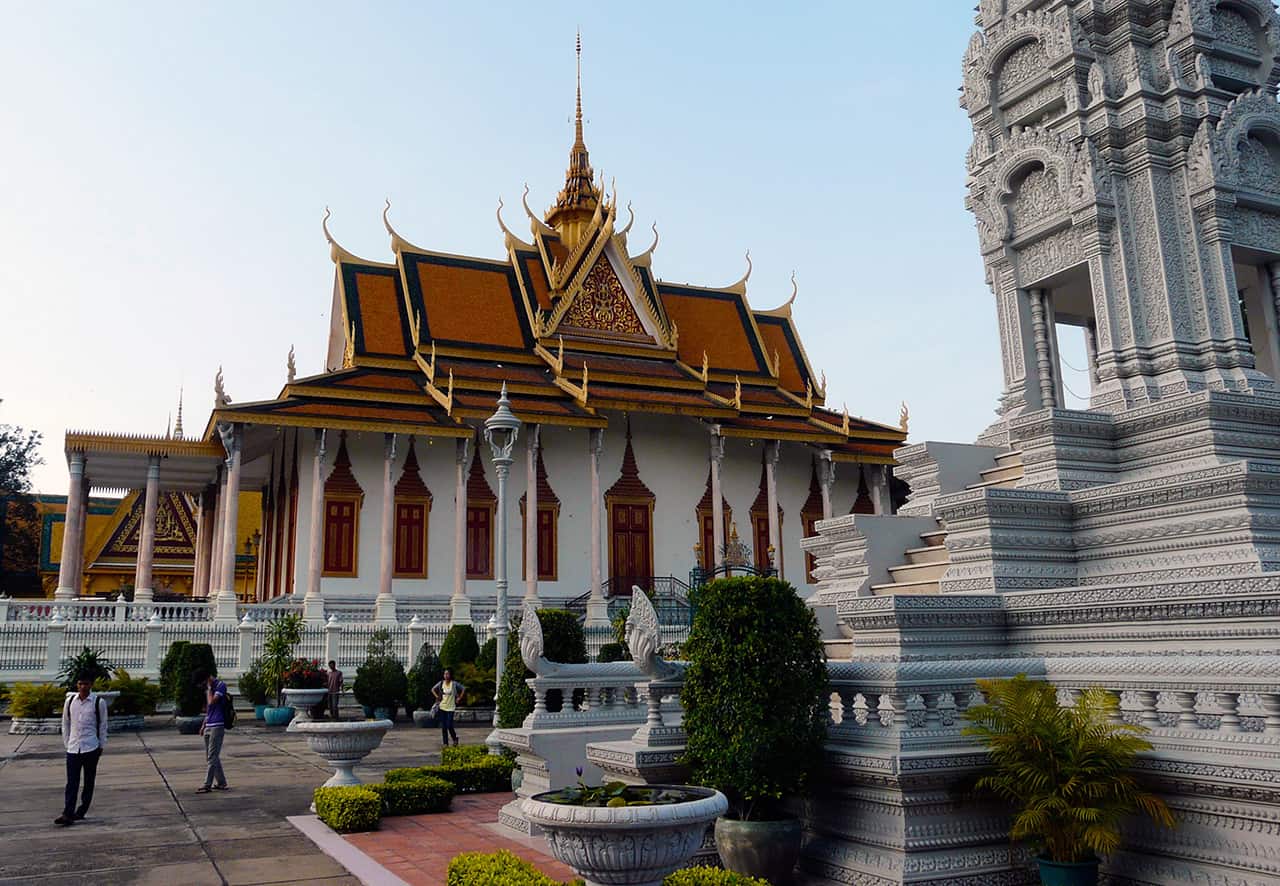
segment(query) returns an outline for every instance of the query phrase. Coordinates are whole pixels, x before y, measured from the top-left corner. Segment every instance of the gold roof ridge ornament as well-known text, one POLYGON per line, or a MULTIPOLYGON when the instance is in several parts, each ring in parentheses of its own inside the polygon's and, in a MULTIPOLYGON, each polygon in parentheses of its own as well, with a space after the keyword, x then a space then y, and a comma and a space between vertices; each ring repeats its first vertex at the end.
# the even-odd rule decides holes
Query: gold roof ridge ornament
POLYGON ((434 384, 436 365, 436 351, 435 342, 432 340, 430 354, 431 354, 430 361, 426 360, 417 349, 416 344, 413 358, 426 377, 429 384, 434 384))
POLYGON ((629 232, 635 220, 635 214, 633 210, 631 201, 629 201, 626 208, 629 214, 628 223, 614 235, 625 238, 629 232))
POLYGON ((331 216, 331 209, 326 205, 322 223, 322 230, 326 240, 330 245, 330 257, 335 264, 345 261, 360 263, 368 263, 340 245, 332 235, 328 227, 328 222, 331 216))
POLYGON ((632 263, 637 264, 644 263, 650 261, 659 243, 660 237, 655 220, 651 227, 654 237, 653 241, 649 248, 635 257, 631 258, 632 263))
POLYGON ((522 206, 531 223, 531 231, 536 234, 540 233, 544 235, 557 236, 555 229, 551 227, 541 220, 531 209, 528 204, 527 199, 530 189, 526 181, 522 197, 522 206))
POLYGON ((704 385, 708 382, 709 372, 709 359, 707 351, 704 349, 702 354, 701 379, 704 385))
POLYGON ((736 411, 741 411, 742 407, 742 387, 740 377, 735 374, 735 388, 733 404, 736 411))
POLYGON ((287 384, 292 384, 296 377, 295 346, 291 344, 287 357, 286 365, 287 375, 287 384))
POLYGON ((505 237, 516 244, 530 250, 534 249, 533 244, 526 242, 513 233, 506 225, 502 217, 502 211, 504 207, 504 202, 500 195, 497 204, 496 215, 498 223, 505 237))
POLYGON ((448 416, 452 417, 454 387, 453 371, 450 369, 449 373, 447 393, 440 391, 431 379, 428 379, 424 388, 427 393, 443 408, 448 416))
POLYGON ((753 267, 749 249, 745 252, 745 258, 747 266, 745 274, 739 279, 725 288, 726 290, 745 295, 748 281, 752 273, 753 267))
POLYGON ((344 350, 343 365, 344 369, 352 368, 355 364, 355 345, 356 331, 354 321, 351 321, 349 329, 349 333, 344 350))
POLYGON ((904 399, 901 403, 899 421, 899 427, 904 434, 908 432, 909 422, 909 409, 907 404, 904 399))
POLYGON ((226 393, 224 385, 223 368, 220 364, 215 376, 214 386, 215 390, 215 408, 225 407, 231 403, 231 399, 226 393))
POLYGON ((576 81, 574 131, 574 141, 570 150, 564 185, 544 219, 545 223, 553 227, 570 251, 585 238, 591 225, 599 226, 603 215, 603 181, 597 186, 585 143, 582 107, 581 70, 582 43, 579 31, 575 43, 576 65, 576 81))
POLYGON ((847 403, 843 403, 843 418, 841 428, 842 432, 847 436, 850 434, 850 417, 847 405, 847 403))

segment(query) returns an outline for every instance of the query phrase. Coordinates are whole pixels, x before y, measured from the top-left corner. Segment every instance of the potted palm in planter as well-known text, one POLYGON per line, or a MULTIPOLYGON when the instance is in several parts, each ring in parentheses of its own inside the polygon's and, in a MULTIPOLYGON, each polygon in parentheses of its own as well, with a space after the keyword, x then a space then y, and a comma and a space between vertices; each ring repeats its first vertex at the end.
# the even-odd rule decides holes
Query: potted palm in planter
POLYGON ((1143 788, 1132 772, 1137 753, 1153 747, 1142 736, 1148 729, 1119 720, 1116 697, 1101 687, 1091 687, 1081 692, 1073 706, 1061 707, 1054 686, 1020 675, 1010 680, 977 680, 988 701, 967 708, 965 734, 976 737, 990 754, 990 767, 977 776, 975 790, 999 797, 1015 807, 1010 838, 1037 844, 1040 875, 1043 886, 1092 886, 1098 882, 1099 857, 1115 851, 1120 845, 1120 822, 1136 811, 1169 828, 1175 824, 1171 812, 1160 798, 1143 788))
POLYGON ((713 581, 698 591, 693 625, 684 651, 688 664, 681 693, 687 742, 685 758, 694 782, 721 790, 728 799, 728 811, 715 825, 716 848, 726 869, 780 883, 788 882, 800 850, 801 822, 786 812, 785 801, 802 793, 821 762, 827 713, 823 699, 829 690, 825 654, 816 617, 790 584, 775 578, 743 577, 713 581))
POLYGON ((261 658, 262 672, 268 695, 272 696, 276 705, 263 708, 263 719, 268 726, 287 725, 293 715, 293 709, 284 703, 284 675, 295 660, 295 648, 301 641, 304 625, 302 618, 297 613, 291 613, 269 623, 264 644, 264 651, 261 658))
POLYGON ((353 693, 358 703, 373 711, 373 718, 379 720, 393 720, 396 708, 407 699, 407 679, 403 665, 392 651, 392 643, 389 632, 382 628, 373 633, 367 646, 367 656, 365 662, 359 666, 353 686, 353 693))

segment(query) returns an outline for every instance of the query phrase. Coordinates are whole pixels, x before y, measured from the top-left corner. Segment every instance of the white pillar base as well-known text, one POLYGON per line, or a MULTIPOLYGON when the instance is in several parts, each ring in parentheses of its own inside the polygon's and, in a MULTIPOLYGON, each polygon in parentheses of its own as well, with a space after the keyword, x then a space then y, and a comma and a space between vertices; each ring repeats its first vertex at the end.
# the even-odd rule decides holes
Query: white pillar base
POLYGON ((60 587, 55 590, 54 598, 55 600, 64 601, 71 601, 77 599, 77 595, 75 589, 70 587, 60 587))
POLYGON ((608 614, 608 603, 605 599, 593 600, 589 599, 586 606, 586 616, 584 624, 584 628, 592 628, 609 627, 611 623, 608 614))
POLYGON ((526 604, 532 604, 535 609, 543 608, 543 602, 538 594, 534 593, 535 594, 526 594, 522 599, 522 607, 526 604))
POLYGON ((379 625, 393 625, 397 623, 397 611, 395 598, 388 594, 378 594, 375 603, 375 623, 379 625))
POLYGON ((323 598, 319 595, 313 595, 309 594, 304 596, 303 601, 303 609, 302 614, 304 621, 308 624, 323 624, 325 619, 323 598))
POLYGON ((214 606, 214 621, 218 623, 238 623, 237 600, 233 592, 223 590, 217 594, 214 606))
POLYGON ((468 597, 452 597, 450 601, 450 621, 452 625, 472 624, 472 616, 471 603, 468 597))
POLYGON ((144 603, 148 604, 153 602, 153 589, 149 588, 145 588, 143 589, 135 589, 134 594, 134 603, 144 603))

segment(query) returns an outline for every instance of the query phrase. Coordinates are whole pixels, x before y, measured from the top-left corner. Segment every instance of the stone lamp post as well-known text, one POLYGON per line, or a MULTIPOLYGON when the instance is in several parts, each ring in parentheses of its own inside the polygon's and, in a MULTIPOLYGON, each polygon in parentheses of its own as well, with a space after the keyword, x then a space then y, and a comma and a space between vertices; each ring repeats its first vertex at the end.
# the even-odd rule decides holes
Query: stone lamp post
MULTIPOLYGON (((501 686, 508 646, 509 618, 508 611, 506 482, 513 459, 512 455, 521 424, 517 416, 511 410, 505 381, 499 397, 497 411, 484 422, 484 437, 491 450, 498 482, 496 531, 497 535, 495 574, 496 600, 496 665, 495 686, 501 686)), ((496 732, 498 721, 498 709, 495 703, 493 724, 494 730, 486 741, 491 754, 499 754, 496 732)))

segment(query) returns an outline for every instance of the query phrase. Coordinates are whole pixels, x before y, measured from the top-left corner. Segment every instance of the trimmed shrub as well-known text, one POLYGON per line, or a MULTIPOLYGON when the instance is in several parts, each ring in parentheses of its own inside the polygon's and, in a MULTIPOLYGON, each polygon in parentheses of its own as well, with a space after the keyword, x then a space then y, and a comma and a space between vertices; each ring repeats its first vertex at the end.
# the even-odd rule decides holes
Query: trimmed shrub
POLYGON ((179 640, 171 643, 161 661, 159 682, 162 698, 172 700, 175 695, 175 683, 178 664, 189 641, 179 640))
POLYGON ((362 786, 378 795, 382 801, 382 816, 392 816, 448 812, 455 790, 453 784, 439 777, 421 776, 416 778, 393 781, 362 786))
POLYGON ((344 786, 340 787, 322 787, 315 789, 313 797, 317 815, 326 825, 341 833, 373 830, 378 827, 383 803, 381 796, 365 786, 344 786))
POLYGON ((48 718, 60 715, 62 703, 66 696, 66 691, 62 686, 55 684, 36 684, 19 682, 11 689, 9 713, 14 718, 48 718))
POLYGON ((597 657, 597 661, 603 663, 628 660, 629 656, 625 648, 622 643, 607 643, 602 646, 597 657))
POLYGON ((498 724, 499 728, 518 728, 532 711, 534 706, 534 692, 524 681, 534 676, 524 665, 519 649, 518 635, 513 632, 511 636, 511 645, 497 694, 498 724))
POLYGON ((373 633, 367 647, 367 659, 359 666, 353 686, 353 693, 358 703, 365 707, 391 709, 393 717, 395 708, 406 700, 408 680, 402 664, 392 651, 392 645, 389 632, 385 629, 379 629, 373 633))
POLYGON ((768 880, 709 866, 697 866, 677 871, 667 876, 663 882, 663 886, 771 886, 768 880))
POLYGON ((254 705, 263 705, 267 704, 268 684, 264 671, 263 659, 259 657, 252 661, 249 668, 242 673, 238 681, 238 690, 240 695, 250 703, 254 705))
POLYGON ((507 850, 500 850, 494 853, 466 852, 455 856, 450 862, 447 872, 446 886, 576 886, 581 886, 583 881, 577 880, 567 884, 542 874, 533 864, 520 858, 507 850))
POLYGON ((477 665, 469 663, 462 663, 453 672, 453 676, 466 687, 465 698, 465 706, 487 706, 494 704, 495 690, 495 672, 491 669, 481 669, 477 665))
POLYGON ((488 756, 488 747, 483 744, 470 744, 464 745, 444 746, 441 751, 442 763, 446 765, 466 763, 484 759, 488 756))
POLYGON ((496 669, 497 647, 497 641, 496 637, 492 637, 482 645, 475 661, 476 666, 482 669, 496 669))
POLYGON ((574 613, 564 609, 539 609, 538 614, 544 637, 544 656, 551 661, 565 663, 586 663, 588 659, 585 637, 582 626, 574 613))
POLYGON ((411 781, 427 777, 439 778, 451 783, 457 793, 482 793, 511 791, 511 775, 515 761, 505 756, 485 756, 471 761, 432 766, 389 769, 385 776, 387 782, 411 781))
POLYGON ((124 668, 119 668, 106 684, 106 690, 120 692, 110 709, 111 715, 150 715, 155 713, 157 704, 160 698, 160 686, 151 683, 147 678, 133 678, 124 668))
MULTIPOLYGON (((499 728, 518 728, 533 710, 534 694, 524 681, 535 676, 524 665, 519 650, 519 631, 511 631, 509 652, 501 684, 497 691, 498 723, 499 728)), ((586 663, 588 659, 584 632, 574 613, 561 609, 542 609, 537 611, 544 638, 544 656, 551 661, 566 663, 586 663)), ((562 690, 550 690, 547 694, 547 708, 549 712, 558 712, 563 708, 562 690)), ((575 690, 573 698, 575 705, 580 704, 583 697, 582 690, 575 690)))
POLYGON ((217 670, 216 661, 210 644, 187 642, 181 648, 171 673, 172 699, 174 701, 176 714, 180 716, 195 716, 203 711, 206 701, 206 692, 204 687, 196 685, 196 674, 202 672, 216 676, 217 670))
POLYGON ((411 714, 414 710, 428 710, 434 702, 434 697, 431 691, 433 686, 441 680, 442 670, 439 659, 432 644, 424 643, 418 654, 414 663, 407 676, 406 707, 411 714))
POLYGON ((786 581, 752 576, 712 581, 699 590, 693 626, 685 648, 689 663, 681 693, 687 742, 684 761, 690 765, 694 783, 719 788, 730 801, 729 816, 749 820, 767 819, 781 814, 780 800, 801 793, 821 761, 822 743, 826 734, 828 679, 824 647, 814 613, 786 581))
POLYGON ((478 656, 480 647, 474 630, 470 624, 452 625, 439 651, 439 657, 441 668, 455 670, 461 663, 474 663, 478 656))

